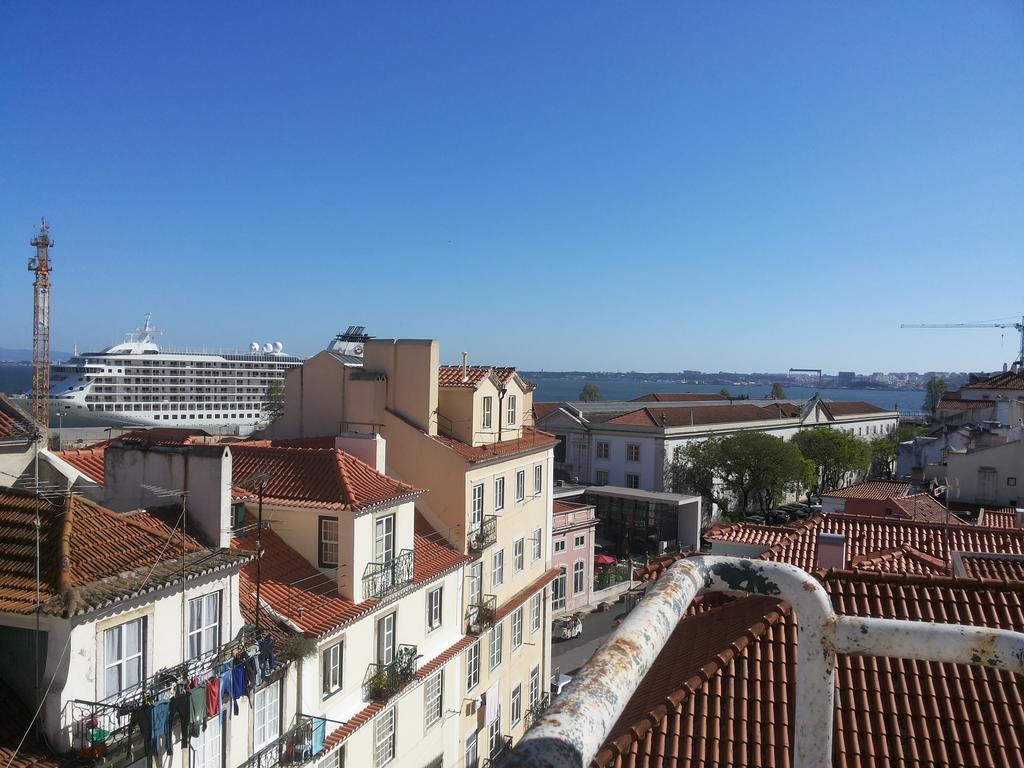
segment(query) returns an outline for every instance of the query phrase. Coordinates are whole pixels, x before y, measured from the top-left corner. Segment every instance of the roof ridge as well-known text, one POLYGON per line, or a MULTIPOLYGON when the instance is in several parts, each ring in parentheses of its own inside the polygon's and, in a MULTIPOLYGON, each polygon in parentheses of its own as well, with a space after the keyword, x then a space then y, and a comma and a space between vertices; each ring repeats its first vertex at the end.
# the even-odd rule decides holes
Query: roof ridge
POLYGON ((920 574, 900 574, 872 571, 845 569, 830 569, 816 573, 826 587, 830 582, 839 584, 854 581, 869 583, 889 583, 928 586, 971 588, 983 587, 990 590, 995 586, 1001 587, 1001 591, 1024 592, 1024 581, 1012 581, 975 577, 920 574))

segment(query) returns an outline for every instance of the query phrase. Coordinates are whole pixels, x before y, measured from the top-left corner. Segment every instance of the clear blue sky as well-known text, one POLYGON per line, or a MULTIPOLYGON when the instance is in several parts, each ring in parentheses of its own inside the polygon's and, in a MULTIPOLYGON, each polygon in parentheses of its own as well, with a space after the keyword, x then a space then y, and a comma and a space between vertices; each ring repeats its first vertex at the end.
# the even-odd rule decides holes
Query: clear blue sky
POLYGON ((312 354, 349 323, 364 324, 374 336, 439 337, 444 359, 515 363, 524 368, 624 370, 837 368, 857 370, 991 369, 1012 356, 1018 340, 1013 331, 900 331, 899 323, 998 319, 1024 310, 1024 5, 1020 2, 806 3, 108 3, 3 3, 0 14, 0 346, 30 347, 31 283, 28 242, 41 212, 51 219, 55 241, 54 348, 96 347, 118 341, 150 310, 166 344, 246 345, 250 340, 281 340, 295 353, 312 354))

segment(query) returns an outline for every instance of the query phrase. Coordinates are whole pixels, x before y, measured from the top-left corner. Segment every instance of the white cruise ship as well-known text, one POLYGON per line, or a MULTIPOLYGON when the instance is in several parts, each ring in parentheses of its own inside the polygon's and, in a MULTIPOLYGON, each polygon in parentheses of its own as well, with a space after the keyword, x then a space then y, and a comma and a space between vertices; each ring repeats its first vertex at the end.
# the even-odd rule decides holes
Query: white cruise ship
POLYGON ((125 342, 94 353, 77 354, 68 361, 51 367, 51 418, 54 425, 59 422, 64 426, 155 426, 200 428, 216 433, 247 434, 267 423, 268 389, 273 382, 282 381, 287 370, 302 363, 302 359, 284 353, 282 343, 251 344, 249 353, 225 354, 163 351, 153 340, 155 333, 148 314, 142 327, 125 342))

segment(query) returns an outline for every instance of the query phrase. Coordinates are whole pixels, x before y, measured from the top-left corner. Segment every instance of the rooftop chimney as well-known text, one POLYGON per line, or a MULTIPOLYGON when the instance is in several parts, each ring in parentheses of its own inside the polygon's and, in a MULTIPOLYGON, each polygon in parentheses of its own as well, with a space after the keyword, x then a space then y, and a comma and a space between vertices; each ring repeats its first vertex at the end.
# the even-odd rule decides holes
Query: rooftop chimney
POLYGON ((468 353, 463 351, 462 356, 462 382, 468 382, 468 353))
POLYGON ((1024 529, 1024 508, 1018 507, 1015 510, 1015 527, 1019 529, 1024 529))
POLYGON ((826 533, 818 533, 817 560, 816 567, 823 570, 847 568, 846 556, 846 538, 844 534, 826 533))

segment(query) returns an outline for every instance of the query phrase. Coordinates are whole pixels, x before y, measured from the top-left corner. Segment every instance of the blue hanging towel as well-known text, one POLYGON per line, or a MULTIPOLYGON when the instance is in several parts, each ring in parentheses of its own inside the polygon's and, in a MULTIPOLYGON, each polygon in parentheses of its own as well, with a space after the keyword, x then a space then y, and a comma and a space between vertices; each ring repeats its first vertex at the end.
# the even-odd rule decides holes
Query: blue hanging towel
POLYGON ((244 662, 235 666, 232 672, 233 679, 232 684, 232 688, 235 701, 235 714, 238 714, 237 705, 237 700, 242 697, 250 693, 248 686, 246 671, 244 662))
POLYGON ((312 754, 316 755, 320 753, 324 746, 326 733, 326 720, 321 717, 313 718, 312 739, 312 754))
POLYGON ((172 755, 172 746, 170 726, 170 701, 164 700, 155 702, 152 708, 151 726, 152 730, 151 741, 154 753, 159 757, 160 753, 160 740, 163 739, 167 755, 172 755))
POLYGON ((238 705, 234 695, 233 682, 233 675, 231 671, 226 671, 221 674, 220 681, 220 685, 221 701, 223 705, 227 705, 229 701, 233 700, 233 706, 234 714, 238 715, 238 705))

